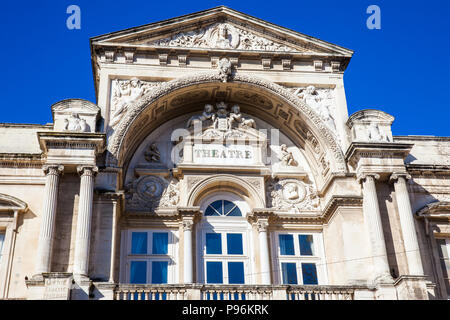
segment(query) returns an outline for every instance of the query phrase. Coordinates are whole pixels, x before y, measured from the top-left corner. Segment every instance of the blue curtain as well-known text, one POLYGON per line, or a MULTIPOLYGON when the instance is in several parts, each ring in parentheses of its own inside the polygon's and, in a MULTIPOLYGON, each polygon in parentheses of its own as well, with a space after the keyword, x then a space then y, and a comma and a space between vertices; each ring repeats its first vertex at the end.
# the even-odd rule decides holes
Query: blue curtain
POLYGON ((243 253, 243 247, 242 234, 227 234, 227 253, 229 254, 238 255, 242 255, 243 253))
POLYGON ((223 284, 223 277, 222 262, 206 262, 207 279, 207 283, 223 284))
POLYGON ((168 280, 167 281, 168 275, 168 262, 166 261, 153 261, 152 264, 152 284, 167 284, 168 280))
POLYGON ((317 285, 318 283, 317 273, 316 266, 314 263, 302 263, 303 284, 308 285, 317 285))
POLYGON ((312 256, 314 255, 313 248, 313 236, 311 235, 299 235, 300 251, 300 253, 301 255, 312 256))
POLYGON ((206 253, 209 254, 222 254, 221 235, 220 233, 207 233, 206 236, 206 253))
POLYGON ((143 261, 133 261, 131 262, 130 271, 130 283, 133 284, 145 284, 147 281, 147 262, 143 261))
POLYGON ((282 278, 283 284, 298 284, 296 268, 296 263, 282 263, 282 278))
POLYGON ((228 262, 228 272, 229 284, 245 284, 244 267, 244 263, 242 262, 228 262))
POLYGON ((153 235, 152 254, 168 254, 168 233, 158 233, 154 232, 153 235))
POLYGON ((134 254, 147 254, 147 233, 145 232, 133 232, 132 235, 132 248, 131 253, 134 254))
POLYGON ((279 239, 280 253, 282 255, 295 255, 294 246, 293 235, 279 235, 279 239))

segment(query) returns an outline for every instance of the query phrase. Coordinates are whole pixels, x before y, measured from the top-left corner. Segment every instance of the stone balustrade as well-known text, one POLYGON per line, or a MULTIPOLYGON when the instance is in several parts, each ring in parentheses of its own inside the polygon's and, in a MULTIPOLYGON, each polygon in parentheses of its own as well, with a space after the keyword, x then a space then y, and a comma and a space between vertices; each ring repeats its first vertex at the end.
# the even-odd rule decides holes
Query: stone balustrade
POLYGON ((283 286, 261 285, 205 285, 197 284, 175 285, 141 285, 121 284, 116 286, 114 293, 114 300, 356 300, 358 291, 366 293, 372 290, 366 287, 340 286, 283 286))

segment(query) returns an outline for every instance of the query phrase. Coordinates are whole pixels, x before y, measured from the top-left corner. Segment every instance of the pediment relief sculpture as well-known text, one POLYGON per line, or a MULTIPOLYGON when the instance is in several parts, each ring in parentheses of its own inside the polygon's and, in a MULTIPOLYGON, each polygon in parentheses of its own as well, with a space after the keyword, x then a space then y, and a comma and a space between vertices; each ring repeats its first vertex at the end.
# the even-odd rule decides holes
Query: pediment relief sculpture
POLYGON ((153 211, 158 208, 169 207, 174 207, 179 203, 180 197, 179 183, 178 180, 172 178, 169 181, 159 176, 143 176, 138 179, 127 184, 125 196, 127 209, 135 211, 153 211))
POLYGON ((64 119, 64 131, 83 132, 88 132, 90 131, 85 119, 80 118, 80 116, 76 113, 72 113, 69 117, 64 119))
POLYGON ((173 36, 150 42, 149 45, 168 47, 199 48, 232 49, 258 51, 293 52, 300 51, 267 38, 257 35, 252 32, 237 27, 229 23, 224 23, 217 23, 201 29, 178 33, 173 36))
POLYGON ((312 184, 309 184, 296 179, 270 179, 266 186, 266 194, 268 206, 279 210, 286 211, 293 214, 298 214, 304 211, 312 211, 319 210, 320 202, 319 198, 312 184))
POLYGON ((131 105, 137 101, 142 97, 150 90, 154 87, 162 83, 160 82, 150 82, 142 81, 136 78, 128 80, 113 80, 112 83, 111 117, 110 126, 113 127, 119 123, 122 118, 126 113, 131 105))

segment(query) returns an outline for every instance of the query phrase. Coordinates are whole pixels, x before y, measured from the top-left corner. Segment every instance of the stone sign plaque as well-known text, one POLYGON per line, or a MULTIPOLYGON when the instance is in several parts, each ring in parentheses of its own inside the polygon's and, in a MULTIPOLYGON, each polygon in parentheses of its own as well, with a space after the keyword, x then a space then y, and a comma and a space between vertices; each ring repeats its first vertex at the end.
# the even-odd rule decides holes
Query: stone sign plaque
POLYGON ((60 278, 49 278, 45 279, 44 300, 67 300, 70 298, 70 294, 71 278, 64 277, 60 278))
POLYGON ((254 165, 255 161, 254 152, 252 146, 244 145, 229 145, 207 144, 199 144, 193 146, 193 157, 194 163, 198 164, 215 165, 254 165))

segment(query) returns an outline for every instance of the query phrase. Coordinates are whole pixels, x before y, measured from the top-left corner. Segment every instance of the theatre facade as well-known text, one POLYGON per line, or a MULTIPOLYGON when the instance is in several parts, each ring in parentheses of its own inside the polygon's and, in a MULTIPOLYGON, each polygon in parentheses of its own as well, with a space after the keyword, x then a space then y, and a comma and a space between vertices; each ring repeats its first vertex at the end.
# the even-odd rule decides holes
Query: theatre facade
POLYGON ((74 98, 52 104, 53 123, 45 125, 0 124, 0 299, 19 299, 212 300, 272 299, 277 300, 448 299, 450 292, 450 138, 426 136, 393 136, 391 126, 395 117, 380 110, 366 109, 348 115, 343 78, 354 51, 293 31, 222 6, 188 15, 91 38, 91 57, 97 103, 74 98))

